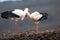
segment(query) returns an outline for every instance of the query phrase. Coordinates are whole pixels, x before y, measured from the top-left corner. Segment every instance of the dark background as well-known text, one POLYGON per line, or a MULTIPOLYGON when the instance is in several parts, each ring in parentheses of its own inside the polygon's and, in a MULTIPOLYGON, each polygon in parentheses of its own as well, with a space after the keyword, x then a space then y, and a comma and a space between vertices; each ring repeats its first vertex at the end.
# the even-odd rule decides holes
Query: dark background
MULTIPOLYGON (((8 10, 17 9, 23 9, 24 10, 27 6, 29 8, 31 13, 35 11, 43 12, 48 13, 48 19, 45 21, 40 21, 39 26, 40 30, 44 30, 49 29, 47 30, 58 28, 60 28, 60 0, 24 0, 20 1, 16 1, 12 2, 13 1, 4 2, 0 2, 0 13, 8 10)), ((8 20, 4 19, 3 20, 0 16, 0 33, 7 32, 15 32, 15 21, 13 21, 9 19, 8 20)), ((34 30, 34 24, 30 19, 26 17, 24 20, 24 21, 19 20, 18 25, 19 23, 19 31, 32 30, 34 30)), ((1 17, 1 13, 0 15, 1 17)))

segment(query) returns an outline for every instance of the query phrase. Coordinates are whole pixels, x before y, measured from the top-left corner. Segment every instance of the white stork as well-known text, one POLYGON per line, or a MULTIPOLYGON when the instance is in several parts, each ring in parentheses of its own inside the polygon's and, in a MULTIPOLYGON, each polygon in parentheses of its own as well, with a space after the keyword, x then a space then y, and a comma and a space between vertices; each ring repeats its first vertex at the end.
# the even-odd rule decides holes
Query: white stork
POLYGON ((7 19, 15 20, 16 22, 15 21, 16 27, 16 31, 18 31, 18 20, 21 19, 23 21, 25 17, 27 12, 27 8, 26 7, 24 11, 20 9, 16 9, 9 11, 2 12, 1 15, 2 18, 7 19))
POLYGON ((35 24, 35 31, 38 32, 38 27, 39 29, 38 25, 39 21, 47 19, 48 14, 46 13, 40 13, 37 11, 34 12, 30 14, 29 9, 27 7, 28 10, 27 15, 35 24))

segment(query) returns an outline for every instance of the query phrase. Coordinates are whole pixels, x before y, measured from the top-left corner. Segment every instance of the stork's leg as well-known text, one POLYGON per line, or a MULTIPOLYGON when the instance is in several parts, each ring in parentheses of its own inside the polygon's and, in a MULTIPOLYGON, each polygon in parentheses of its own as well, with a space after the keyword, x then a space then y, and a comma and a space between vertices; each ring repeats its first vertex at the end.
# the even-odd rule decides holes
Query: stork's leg
POLYGON ((38 32, 39 31, 39 27, 38 24, 35 24, 35 31, 38 32))
POLYGON ((16 30, 17 33, 19 29, 18 28, 18 22, 19 18, 15 18, 14 21, 15 19, 16 30))
POLYGON ((16 28, 17 33, 18 31, 18 21, 15 22, 16 28))

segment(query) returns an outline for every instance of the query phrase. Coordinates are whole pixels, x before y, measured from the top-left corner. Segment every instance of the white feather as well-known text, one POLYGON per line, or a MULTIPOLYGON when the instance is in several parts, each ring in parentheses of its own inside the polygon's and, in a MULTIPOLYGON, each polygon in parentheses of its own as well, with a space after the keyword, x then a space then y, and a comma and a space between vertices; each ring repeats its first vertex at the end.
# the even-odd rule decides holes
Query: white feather
POLYGON ((13 11, 11 12, 13 13, 20 16, 24 15, 24 13, 23 15, 24 11, 20 9, 16 9, 13 11))
POLYGON ((33 12, 30 16, 32 18, 35 20, 36 20, 40 19, 43 15, 36 11, 37 12, 33 12))
POLYGON ((19 16, 20 16, 20 17, 22 21, 25 17, 28 10, 28 8, 25 8, 24 11, 20 9, 16 9, 13 11, 11 12, 13 13, 19 16))

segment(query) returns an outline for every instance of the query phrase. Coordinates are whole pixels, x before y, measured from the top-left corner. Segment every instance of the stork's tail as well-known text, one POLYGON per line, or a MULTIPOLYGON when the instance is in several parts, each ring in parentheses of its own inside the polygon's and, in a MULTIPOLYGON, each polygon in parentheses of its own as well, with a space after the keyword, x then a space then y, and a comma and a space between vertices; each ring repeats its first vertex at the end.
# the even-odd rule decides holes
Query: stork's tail
POLYGON ((9 17, 15 17, 19 18, 19 16, 15 14, 10 11, 6 11, 1 13, 1 17, 5 19, 9 19, 9 17))
POLYGON ((8 19, 8 11, 4 11, 6 12, 2 12, 1 15, 2 18, 8 19), (5 15, 5 13, 6 13, 6 14, 5 15))
POLYGON ((43 15, 41 19, 44 20, 46 20, 48 18, 48 14, 46 13, 39 13, 43 15))

